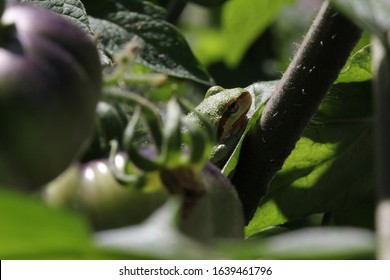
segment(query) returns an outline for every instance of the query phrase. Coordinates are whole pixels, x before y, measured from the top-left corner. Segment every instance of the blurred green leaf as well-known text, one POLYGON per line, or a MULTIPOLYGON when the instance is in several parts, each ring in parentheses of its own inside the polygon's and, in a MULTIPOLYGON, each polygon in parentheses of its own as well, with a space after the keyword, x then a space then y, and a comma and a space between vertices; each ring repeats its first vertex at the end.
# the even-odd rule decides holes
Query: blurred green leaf
POLYGON ((237 65, 247 50, 254 41, 273 21, 283 7, 296 1, 292 0, 264 0, 260 1, 256 0, 232 0, 225 3, 222 12, 222 31, 225 46, 224 55, 226 64, 232 67, 237 65))
POLYGON ((199 259, 216 258, 217 254, 179 232, 177 225, 177 217, 180 211, 180 205, 179 201, 175 199, 171 199, 164 205, 149 217, 146 221, 139 225, 117 229, 103 231, 95 234, 95 241, 98 247, 108 250, 113 250, 127 254, 135 254, 142 255, 148 258, 157 259, 199 259))
POLYGON ((375 236, 372 231, 348 227, 314 227, 281 233, 270 237, 264 236, 263 238, 249 239, 241 243, 225 242, 220 242, 217 247, 224 255, 232 259, 280 259, 284 260, 288 259, 305 260, 319 260, 332 259, 336 260, 345 259, 371 259, 375 258, 375 236))
POLYGON ((255 240, 260 240, 266 238, 267 238, 278 235, 282 233, 288 232, 289 230, 288 228, 280 226, 273 226, 261 230, 257 232, 247 236, 246 237, 245 239, 250 241, 255 240))
POLYGON ((272 53, 276 54, 276 58, 280 71, 285 71, 290 63, 293 55, 297 50, 299 42, 301 42, 303 37, 308 30, 323 1, 317 0, 300 0, 294 4, 283 9, 272 24, 270 28, 271 37, 272 53))
POLYGON ((371 120, 371 97, 368 87, 360 86, 361 92, 340 86, 322 103, 319 111, 305 131, 292 153, 285 162, 282 169, 275 176, 266 195, 262 200, 253 219, 246 228, 246 235, 255 233, 262 229, 314 214, 349 208, 374 199, 373 139, 373 128, 371 120))
POLYGON ((366 230, 351 228, 337 228, 328 227, 324 228, 309 228, 286 233, 267 239, 262 250, 263 257, 275 259, 370 259, 375 258, 375 236, 373 232, 366 230))
MULTIPOLYGON (((375 258, 375 237, 373 232, 366 230, 351 228, 322 227, 324 228, 313 228, 303 229, 285 233, 272 237, 263 240, 263 242, 258 242, 259 252, 259 257, 267 259, 370 259, 375 258)), ((247 242, 255 247, 254 243, 247 242)))
POLYGON ((385 34, 387 33, 390 28, 390 2, 387 0, 374 0, 376 1, 368 0, 332 0, 334 5, 344 13, 352 20, 363 28, 373 33, 384 41, 387 39, 385 34))
POLYGON ((0 188, 0 219, 1 223, 0 236, 0 259, 24 259, 28 258, 35 259, 46 259, 59 258, 63 259, 82 258, 87 249, 90 245, 90 230, 84 221, 79 217, 69 212, 53 209, 45 205, 37 199, 13 192, 0 188))
POLYGON ((186 33, 187 37, 191 39, 191 46, 194 50, 197 57, 204 65, 209 65, 217 62, 223 59, 225 50, 225 44, 223 39, 223 35, 218 28, 206 26, 197 28, 191 27, 186 27, 186 33))
POLYGON ((371 60, 370 49, 371 45, 370 38, 368 33, 364 33, 361 39, 352 52, 348 60, 343 68, 340 73, 336 82, 337 83, 360 82, 372 79, 373 75, 371 68, 371 60))

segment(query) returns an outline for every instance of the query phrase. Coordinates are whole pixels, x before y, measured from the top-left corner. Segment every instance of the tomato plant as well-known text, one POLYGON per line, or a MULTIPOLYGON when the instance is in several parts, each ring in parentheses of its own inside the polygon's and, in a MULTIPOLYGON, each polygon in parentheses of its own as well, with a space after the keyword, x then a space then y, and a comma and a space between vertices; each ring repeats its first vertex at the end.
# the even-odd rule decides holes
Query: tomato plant
POLYGON ((78 258, 81 252, 91 257, 114 258, 112 248, 121 249, 125 257, 162 258, 228 258, 335 259, 382 258, 389 250, 385 243, 374 244, 375 237, 388 237, 386 223, 389 179, 386 172, 389 159, 388 144, 388 99, 389 51, 387 15, 390 11, 388 1, 348 0, 203 1, 135 0, 97 1, 81 0, 41 1, 27 0, 32 4, 50 9, 74 21, 97 42, 96 46, 86 39, 92 51, 77 46, 80 31, 50 33, 56 25, 40 25, 38 20, 29 17, 13 18, 4 12, 0 58, 20 62, 9 68, 7 62, 0 65, 0 176, 2 184, 38 186, 52 179, 49 189, 59 189, 50 200, 68 209, 57 210, 23 195, 0 189, 0 219, 8 225, 8 231, 0 231, 0 257, 27 256, 30 251, 42 253, 48 246, 61 257, 61 247, 44 229, 74 242, 70 257, 78 258), (202 130, 185 122, 184 112, 192 111, 188 99, 198 105, 208 87, 216 84, 228 88, 243 87, 254 96, 248 124, 223 170, 211 168, 205 159, 211 142, 207 124, 202 130), (152 186, 165 188, 161 208, 151 210, 144 195, 152 186), (118 169, 112 161, 118 153, 128 153, 125 169, 118 169), (24 227, 23 220, 30 215, 39 226, 24 227), (18 30, 9 25, 17 26, 30 20, 34 28, 18 30), (233 230, 237 240, 221 244, 219 237, 230 237, 233 230), (74 160, 73 172, 56 177, 74 160), (214 188, 219 179, 236 188, 214 188), (25 249, 12 245, 13 236, 18 236, 25 249), (93 129, 95 137, 91 145, 83 145, 93 129), (99 253, 82 246, 88 239, 99 253), (101 68, 103 64, 103 90, 99 98, 101 68), (126 243, 119 238, 125 232, 128 237, 126 243), (153 153, 143 154, 144 148, 152 148, 153 153), (213 245, 203 252, 205 241, 213 245), (42 232, 43 238, 35 238, 37 231, 42 232), (42 220, 29 213, 40 213, 42 220), (238 237, 244 230, 246 239, 238 237), (79 230, 75 233, 71 231, 72 225, 79 230), (218 232, 210 239, 209 232, 218 232), (375 210, 378 214, 375 228, 375 210))

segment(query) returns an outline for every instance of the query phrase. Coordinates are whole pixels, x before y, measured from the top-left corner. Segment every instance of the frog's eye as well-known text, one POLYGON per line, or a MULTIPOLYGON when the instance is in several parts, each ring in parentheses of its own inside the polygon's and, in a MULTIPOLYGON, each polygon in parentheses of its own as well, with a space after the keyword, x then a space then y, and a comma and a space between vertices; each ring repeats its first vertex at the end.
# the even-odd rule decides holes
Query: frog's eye
POLYGON ((237 101, 235 101, 231 103, 228 107, 227 111, 229 115, 235 114, 239 109, 239 106, 237 101))

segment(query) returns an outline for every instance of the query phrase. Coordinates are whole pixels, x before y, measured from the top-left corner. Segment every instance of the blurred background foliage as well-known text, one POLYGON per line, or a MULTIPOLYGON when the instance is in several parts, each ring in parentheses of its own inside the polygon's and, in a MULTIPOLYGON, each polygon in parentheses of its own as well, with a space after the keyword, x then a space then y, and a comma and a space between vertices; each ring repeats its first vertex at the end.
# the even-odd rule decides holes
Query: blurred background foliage
POLYGON ((322 2, 318 0, 303 0, 299 1, 291 0, 265 1, 241 1, 228 1, 223 7, 207 8, 193 3, 188 4, 179 20, 178 25, 183 32, 197 58, 205 65, 217 84, 227 87, 247 86, 253 82, 265 80, 273 80, 279 78, 288 65, 298 45, 301 41, 322 2))

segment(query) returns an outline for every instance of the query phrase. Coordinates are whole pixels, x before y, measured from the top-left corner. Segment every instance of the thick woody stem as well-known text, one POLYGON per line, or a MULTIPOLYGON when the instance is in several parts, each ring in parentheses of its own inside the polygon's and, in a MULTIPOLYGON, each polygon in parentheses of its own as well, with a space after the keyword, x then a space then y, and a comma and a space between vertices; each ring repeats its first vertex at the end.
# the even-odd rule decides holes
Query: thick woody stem
POLYGON ((282 166, 284 161, 290 154, 311 118, 317 110, 320 103, 325 96, 337 77, 361 35, 362 31, 350 21, 330 7, 329 1, 325 1, 290 65, 284 74, 275 92, 267 103, 257 128, 250 133, 244 143, 235 175, 232 180, 237 189, 243 204, 246 221, 249 222, 253 215, 262 196, 266 193, 267 187, 276 173, 282 166))

